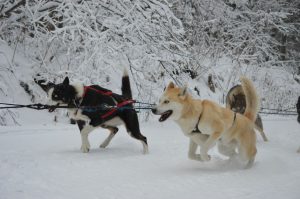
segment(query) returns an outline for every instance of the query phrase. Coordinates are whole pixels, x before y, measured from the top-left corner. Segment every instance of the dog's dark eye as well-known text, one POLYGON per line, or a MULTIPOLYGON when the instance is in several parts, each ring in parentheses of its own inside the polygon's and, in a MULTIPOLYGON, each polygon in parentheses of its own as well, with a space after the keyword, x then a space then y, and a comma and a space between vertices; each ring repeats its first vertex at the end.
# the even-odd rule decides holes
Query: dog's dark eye
POLYGON ((169 103, 169 100, 166 100, 162 103, 167 104, 169 103))
POLYGON ((54 94, 52 95, 53 99, 58 99, 58 95, 56 94, 54 94))
POLYGON ((52 95, 53 98, 56 99, 58 98, 60 94, 59 90, 55 90, 52 95))

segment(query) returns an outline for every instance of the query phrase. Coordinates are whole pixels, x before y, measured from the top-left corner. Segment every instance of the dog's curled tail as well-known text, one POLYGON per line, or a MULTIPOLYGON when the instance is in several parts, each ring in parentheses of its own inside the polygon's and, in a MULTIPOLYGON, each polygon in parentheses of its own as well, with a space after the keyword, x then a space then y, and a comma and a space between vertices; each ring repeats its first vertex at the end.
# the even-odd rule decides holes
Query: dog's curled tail
POLYGON ((256 90, 252 82, 252 81, 245 77, 240 77, 240 82, 241 80, 243 90, 245 95, 246 103, 246 108, 244 114, 244 116, 248 118, 252 121, 254 122, 255 121, 260 107, 259 102, 259 98, 257 94, 256 90))
POLYGON ((122 94, 123 96, 129 99, 132 99, 132 94, 131 89, 130 82, 127 70, 125 67, 124 70, 122 80, 122 87, 121 85, 122 94))

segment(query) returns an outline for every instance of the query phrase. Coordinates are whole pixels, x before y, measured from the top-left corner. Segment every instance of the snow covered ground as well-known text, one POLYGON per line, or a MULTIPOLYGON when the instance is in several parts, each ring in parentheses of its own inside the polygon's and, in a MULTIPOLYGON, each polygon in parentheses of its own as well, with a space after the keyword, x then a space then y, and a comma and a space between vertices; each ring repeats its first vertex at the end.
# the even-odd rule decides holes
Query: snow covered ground
POLYGON ((122 199, 163 199, 170 198, 175 199, 204 198, 219 199, 217 198, 242 199, 247 198, 298 199, 300 195, 300 154, 295 153, 300 144, 300 125, 296 123, 296 118, 264 117, 265 131, 270 141, 266 143, 258 135, 258 152, 255 165, 249 170, 240 169, 233 163, 228 161, 218 153, 216 149, 211 150, 212 160, 206 163, 189 160, 187 156, 188 140, 174 123, 170 121, 162 124, 154 121, 141 124, 143 134, 148 137, 150 154, 146 155, 141 155, 142 147, 140 143, 130 138, 122 127, 117 135, 106 149, 97 148, 107 135, 106 130, 100 129, 96 130, 90 135, 91 149, 90 153, 84 154, 80 152, 80 138, 77 126, 64 124, 39 124, 15 127, 1 127, 0 132, 0 199, 111 199, 115 198, 122 199))

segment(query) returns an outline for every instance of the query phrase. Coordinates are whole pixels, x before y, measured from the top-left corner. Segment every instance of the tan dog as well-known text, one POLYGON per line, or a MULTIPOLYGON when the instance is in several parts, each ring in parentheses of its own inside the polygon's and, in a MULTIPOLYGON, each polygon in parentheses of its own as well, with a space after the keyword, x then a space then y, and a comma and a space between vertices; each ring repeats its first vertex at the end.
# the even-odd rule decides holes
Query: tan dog
MULTIPOLYGON (((230 89, 226 97, 226 108, 228 108, 234 111, 242 114, 245 112, 246 106, 246 102, 245 95, 243 89, 241 85, 236 85, 230 89)), ((263 125, 262 120, 259 114, 257 114, 257 117, 255 121, 255 129, 259 131, 264 141, 268 141, 263 129, 263 125)))
POLYGON ((161 97, 157 106, 152 111, 154 114, 161 115, 159 121, 162 122, 170 118, 174 120, 181 128, 184 134, 190 138, 189 158, 196 160, 202 160, 206 161, 210 160, 210 156, 208 155, 208 151, 218 141, 219 152, 232 158, 236 154, 236 148, 238 148, 238 153, 241 159, 247 162, 246 168, 251 167, 254 161, 256 153, 256 135, 254 129, 254 121, 255 121, 259 106, 259 101, 254 87, 251 81, 242 76, 241 80, 246 98, 246 109, 243 115, 234 112, 208 100, 193 99, 192 96, 187 93, 187 88, 180 88, 175 86, 172 82, 170 83, 161 97), (195 153, 198 145, 200 146, 200 155, 195 153))

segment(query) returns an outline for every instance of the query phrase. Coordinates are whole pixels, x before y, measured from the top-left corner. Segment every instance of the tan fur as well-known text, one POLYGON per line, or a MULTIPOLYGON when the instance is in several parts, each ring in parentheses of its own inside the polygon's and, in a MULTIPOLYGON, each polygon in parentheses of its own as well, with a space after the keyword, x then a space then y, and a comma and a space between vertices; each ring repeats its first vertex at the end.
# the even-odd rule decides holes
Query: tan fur
MULTIPOLYGON (((245 112, 246 106, 246 101, 244 91, 242 85, 236 85, 230 89, 226 97, 226 108, 230 109, 236 112, 238 112, 242 114, 245 112)), ((259 131, 264 141, 268 141, 268 139, 264 132, 264 131, 261 118, 258 113, 255 121, 255 129, 259 131)))
POLYGON ((168 110, 172 110, 173 113, 170 117, 178 123, 185 135, 190 138, 190 143, 189 156, 191 159, 208 161, 210 157, 207 153, 210 148, 213 147, 218 140, 220 141, 220 145, 219 149, 223 149, 220 152, 231 157, 236 154, 235 149, 238 148, 240 157, 247 162, 247 167, 251 167, 254 161, 256 153, 256 136, 254 130, 254 123, 259 106, 258 98, 254 87, 251 81, 242 76, 241 80, 243 88, 245 92, 247 104, 245 115, 237 114, 234 122, 234 112, 231 110, 223 107, 212 101, 206 100, 193 99, 190 95, 186 93, 182 95, 182 89, 177 87, 171 82, 160 99, 156 114, 162 114, 168 110), (201 117, 198 128, 202 133, 194 133, 193 131, 197 124, 199 117, 201 117), (195 154, 197 147, 196 145, 200 145, 200 156, 195 154))
POLYGON ((245 94, 246 102, 246 107, 245 111, 244 116, 248 117, 250 120, 254 122, 256 119, 257 114, 260 108, 258 96, 255 89, 253 84, 250 80, 245 77, 241 77, 240 79, 241 81, 243 90, 245 94))

